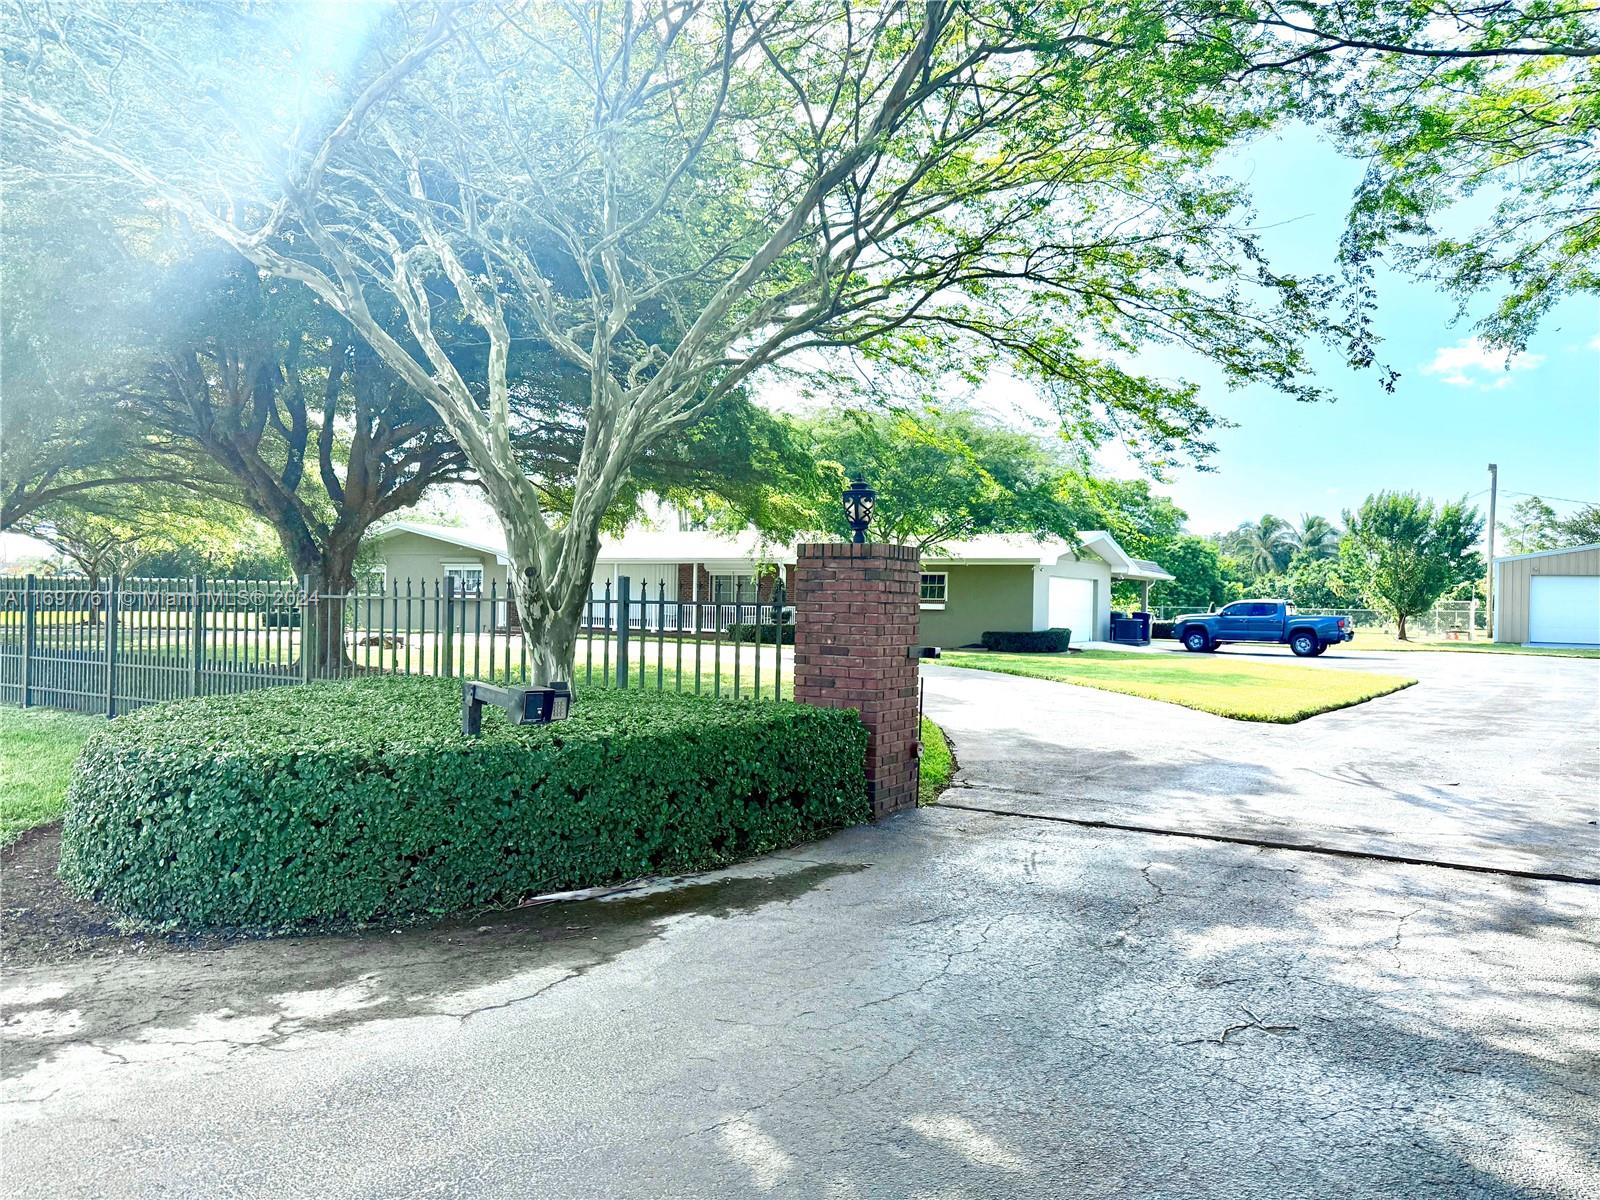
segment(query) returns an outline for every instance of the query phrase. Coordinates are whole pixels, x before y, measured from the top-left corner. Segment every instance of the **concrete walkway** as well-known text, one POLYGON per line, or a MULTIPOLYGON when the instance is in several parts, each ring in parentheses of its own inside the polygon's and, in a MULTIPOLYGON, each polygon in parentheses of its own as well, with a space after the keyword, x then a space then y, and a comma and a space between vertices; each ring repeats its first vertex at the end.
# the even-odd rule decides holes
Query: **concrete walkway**
MULTIPOLYGON (((1240 722, 1168 704, 1051 682, 947 667, 925 668, 928 713, 951 733, 959 764, 957 802, 1004 810, 1335 847, 1500 868, 1600 878, 1600 660, 1459 653, 1338 654, 1312 661, 1319 670, 1363 670, 1419 678, 1419 686, 1290 726, 1240 722)), ((1216 657, 1278 658, 1304 666, 1285 651, 1228 649, 1216 657)))

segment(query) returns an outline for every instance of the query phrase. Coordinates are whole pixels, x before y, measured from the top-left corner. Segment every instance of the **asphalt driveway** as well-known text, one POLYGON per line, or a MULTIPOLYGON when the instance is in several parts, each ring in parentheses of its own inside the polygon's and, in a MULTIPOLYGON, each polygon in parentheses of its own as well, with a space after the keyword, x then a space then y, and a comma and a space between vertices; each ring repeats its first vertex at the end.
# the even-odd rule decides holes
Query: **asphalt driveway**
POLYGON ((1055 823, 931 808, 662 893, 526 910, 429 929, 342 939, 253 941, 210 952, 98 957, 6 972, 3 1191, 8 1197, 888 1197, 1593 1196, 1600 1188, 1600 951, 1597 889, 1161 837, 1093 832, 1055 823))
MULTIPOLYGON (((121 950, 8 964, 0 997, 0 1192, 9 1197, 1062 1197, 1591 1197, 1600 1189, 1600 887, 1086 827, 1023 816, 932 807, 723 873, 595 901, 552 904, 396 932, 121 950)), ((1458 801, 1427 806, 1397 774, 1409 751, 1392 746, 1374 785, 1310 775, 1281 747, 1216 767, 1259 784, 1230 810, 1221 781, 1195 782, 1217 750, 1217 719, 1054 683, 931 671, 930 706, 954 730, 963 786, 952 798, 1073 810, 1075 793, 1098 791, 1103 811, 1130 811, 1137 789, 1105 778, 1119 769, 1165 797, 1163 820, 1197 813, 1333 835, 1337 827, 1290 820, 1325 779, 1388 815, 1345 836, 1423 845, 1469 825, 1458 801), (1113 714, 1203 731, 1213 750, 1152 759, 1080 757, 1096 732, 1117 729, 1113 714), (990 752, 984 742, 1002 705, 1035 724, 1026 739, 990 752)), ((1398 714, 1378 706, 1428 693, 1420 688, 1321 721, 1378 744, 1350 720, 1362 711, 1392 730, 1455 724, 1430 704, 1398 714)), ((1525 861, 1561 861, 1534 819, 1498 815, 1525 861)), ((1521 780, 1528 809, 1565 768, 1534 755, 1521 780)), ((1322 744, 1315 724, 1262 731, 1322 744)))
MULTIPOLYGON (((1370 851, 1473 865, 1600 878, 1600 661, 1533 656, 1419 652, 1351 654, 1331 650, 1314 666, 1407 675, 1421 682, 1404 691, 1289 726, 1241 722, 1163 703, 1044 681, 947 667, 927 668, 927 711, 953 735, 960 766, 956 802, 1009 811, 1370 851)), ((1304 666, 1279 650, 1228 648, 1221 654, 1278 657, 1304 666)))

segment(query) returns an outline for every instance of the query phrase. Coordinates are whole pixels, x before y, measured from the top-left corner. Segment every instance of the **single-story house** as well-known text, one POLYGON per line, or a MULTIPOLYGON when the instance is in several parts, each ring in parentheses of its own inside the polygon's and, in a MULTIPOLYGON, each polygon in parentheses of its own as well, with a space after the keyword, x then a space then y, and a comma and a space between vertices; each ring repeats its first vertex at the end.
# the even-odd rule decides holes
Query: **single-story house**
POLYGON ((943 545, 930 551, 922 560, 920 641, 928 645, 957 646, 975 643, 987 630, 1071 629, 1073 643, 1109 639, 1112 584, 1125 579, 1140 584, 1142 609, 1147 609, 1149 585, 1174 578, 1155 563, 1130 557, 1105 530, 1079 533, 1077 542, 992 535, 943 545))
MULTIPOLYGON (((1157 564, 1131 557, 1105 531, 1087 531, 1074 541, 991 535, 940 546, 922 559, 920 642, 931 645, 958 646, 976 642, 986 630, 1072 629, 1074 642, 1105 640, 1109 633, 1112 585, 1121 579, 1139 583, 1147 609, 1149 584, 1173 578, 1157 564)), ((623 577, 629 580, 631 597, 666 602, 664 609, 643 614, 651 628, 664 612, 670 630, 681 619, 679 606, 693 605, 694 628, 770 618, 770 601, 780 569, 791 587, 795 547, 765 542, 753 532, 731 535, 703 531, 638 528, 602 541, 591 591, 594 621, 602 620, 607 595, 615 602, 623 577)), ((418 586, 451 577, 458 593, 468 598, 468 621, 501 628, 516 618, 506 602, 508 561, 503 534, 494 528, 457 528, 398 521, 371 536, 378 572, 403 589, 408 579, 418 586)))
POLYGON ((1495 641, 1600 647, 1600 543, 1574 547, 1495 557, 1493 565, 1494 607, 1492 633, 1495 641))

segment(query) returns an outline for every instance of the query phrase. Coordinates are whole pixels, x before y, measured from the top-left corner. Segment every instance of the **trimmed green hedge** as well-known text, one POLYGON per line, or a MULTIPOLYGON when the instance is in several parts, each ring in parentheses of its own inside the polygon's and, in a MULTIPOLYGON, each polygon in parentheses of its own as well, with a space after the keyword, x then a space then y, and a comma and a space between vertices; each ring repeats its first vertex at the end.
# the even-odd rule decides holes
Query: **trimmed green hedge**
POLYGON ((995 651, 1033 653, 1066 652, 1070 642, 1070 630, 1062 627, 1036 631, 987 631, 982 633, 980 641, 985 649, 995 651))
POLYGON ((747 623, 730 625, 726 631, 730 640, 743 643, 756 643, 759 630, 759 643, 766 646, 783 645, 794 645, 796 626, 792 624, 777 625, 770 623, 758 625, 747 623))
POLYGON ((67 795, 61 874, 76 888, 140 919, 193 926, 280 927, 316 921, 359 921, 431 914, 510 902, 540 891, 602 884, 646 874, 698 870, 813 839, 869 818, 864 771, 866 731, 855 712, 775 703, 598 691, 581 694, 570 720, 547 726, 511 726, 502 711, 486 706, 480 739, 459 734, 461 684, 449 680, 371 678, 193 700, 143 709, 104 726, 87 743, 67 795))

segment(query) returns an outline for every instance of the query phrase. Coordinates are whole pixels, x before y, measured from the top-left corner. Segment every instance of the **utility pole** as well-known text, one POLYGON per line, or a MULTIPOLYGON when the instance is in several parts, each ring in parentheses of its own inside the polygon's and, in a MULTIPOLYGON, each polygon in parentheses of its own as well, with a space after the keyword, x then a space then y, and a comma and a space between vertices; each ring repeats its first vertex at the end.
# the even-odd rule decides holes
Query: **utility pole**
POLYGON ((1497 464, 1489 463, 1488 468, 1490 474, 1489 505, 1487 533, 1487 541, 1486 614, 1489 640, 1493 640, 1495 635, 1494 580, 1494 551, 1496 524, 1496 510, 1498 475, 1497 464))

